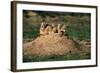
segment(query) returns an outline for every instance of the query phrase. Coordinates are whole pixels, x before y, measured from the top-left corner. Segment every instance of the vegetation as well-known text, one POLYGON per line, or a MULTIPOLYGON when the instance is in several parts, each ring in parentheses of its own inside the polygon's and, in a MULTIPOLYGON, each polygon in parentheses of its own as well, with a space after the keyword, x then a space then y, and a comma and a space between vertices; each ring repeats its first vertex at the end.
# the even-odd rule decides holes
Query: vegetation
POLYGON ((34 62, 47 61, 58 61, 71 60, 79 60, 86 59, 90 59, 90 53, 86 53, 82 54, 78 53, 73 53, 73 54, 59 55, 45 56, 24 56, 23 62, 34 62))
MULTIPOLYGON (((44 20, 50 24, 55 23, 53 24, 58 24, 60 23, 65 24, 66 28, 65 35, 67 35, 68 34, 70 38, 76 39, 80 41, 84 41, 82 40, 90 42, 91 28, 91 21, 90 23, 91 15, 88 13, 81 13, 65 12, 58 12, 42 11, 37 11, 27 10, 23 10, 23 42, 26 43, 32 40, 33 40, 39 36, 39 30, 41 22, 44 20)), ((73 60, 86 59, 90 59, 90 51, 86 53, 84 54, 86 55, 81 55, 80 53, 70 54, 65 55, 61 56, 45 56, 47 57, 43 56, 41 57, 35 56, 24 56, 23 61, 26 62, 41 61, 52 61, 67 60, 73 60)))

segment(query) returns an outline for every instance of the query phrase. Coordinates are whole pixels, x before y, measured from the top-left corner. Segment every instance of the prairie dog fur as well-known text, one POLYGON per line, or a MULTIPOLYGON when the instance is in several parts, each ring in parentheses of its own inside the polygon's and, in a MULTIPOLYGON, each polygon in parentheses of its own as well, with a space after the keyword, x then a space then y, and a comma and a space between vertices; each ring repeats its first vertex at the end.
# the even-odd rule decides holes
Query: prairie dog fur
POLYGON ((65 25, 63 24, 58 24, 58 34, 62 36, 63 34, 64 36, 65 30, 65 25))
POLYGON ((51 24, 51 25, 45 22, 42 22, 40 28, 40 35, 48 35, 52 33, 56 33, 60 36, 63 36, 65 33, 65 25, 64 24, 60 24, 54 25, 56 24, 51 24))

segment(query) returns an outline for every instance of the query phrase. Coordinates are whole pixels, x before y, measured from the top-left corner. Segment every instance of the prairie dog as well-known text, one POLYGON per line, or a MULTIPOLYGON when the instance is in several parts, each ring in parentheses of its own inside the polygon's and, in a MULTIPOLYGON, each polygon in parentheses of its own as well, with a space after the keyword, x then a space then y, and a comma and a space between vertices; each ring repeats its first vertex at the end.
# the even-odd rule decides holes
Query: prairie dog
POLYGON ((52 24, 52 32, 57 33, 58 33, 57 26, 54 24, 52 24))
POLYGON ((46 24, 45 22, 42 22, 40 28, 40 35, 44 35, 44 32, 46 24))
POLYGON ((64 35, 65 31, 65 25, 63 24, 59 24, 57 25, 53 24, 49 25, 48 23, 42 22, 41 24, 40 31, 40 35, 47 35, 53 33, 57 33, 61 36, 64 35))
POLYGON ((58 33, 60 36, 64 35, 65 31, 65 25, 63 24, 58 24, 58 33))
POLYGON ((45 28, 44 33, 46 35, 50 34, 52 30, 50 25, 49 25, 45 28))
POLYGON ((44 22, 42 22, 40 28, 41 30, 45 29, 45 27, 46 23, 44 22))
POLYGON ((42 21, 40 28, 40 35, 46 35, 50 34, 50 33, 52 30, 51 26, 47 23, 43 22, 42 21))

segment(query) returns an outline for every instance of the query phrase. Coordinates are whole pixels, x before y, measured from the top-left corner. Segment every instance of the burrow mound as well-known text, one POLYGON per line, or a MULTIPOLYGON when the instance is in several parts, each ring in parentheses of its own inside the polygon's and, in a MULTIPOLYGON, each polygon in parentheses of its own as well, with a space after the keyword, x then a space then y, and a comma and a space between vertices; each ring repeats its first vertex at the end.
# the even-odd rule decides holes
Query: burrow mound
POLYGON ((37 37, 36 39, 30 42, 24 44, 24 55, 29 56, 29 55, 32 56, 43 56, 58 55, 64 55, 65 54, 78 52, 83 51, 83 46, 79 44, 73 40, 68 38, 69 37, 63 36, 58 36, 58 34, 51 34, 53 35, 49 35, 41 36, 37 37))

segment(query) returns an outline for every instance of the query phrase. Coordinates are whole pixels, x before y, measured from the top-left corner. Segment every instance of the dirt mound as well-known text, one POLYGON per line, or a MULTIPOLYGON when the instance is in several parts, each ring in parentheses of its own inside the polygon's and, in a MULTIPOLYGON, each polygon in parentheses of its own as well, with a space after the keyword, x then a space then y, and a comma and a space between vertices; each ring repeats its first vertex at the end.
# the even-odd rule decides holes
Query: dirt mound
POLYGON ((41 36, 32 41, 25 44, 24 45, 24 55, 29 55, 34 56, 34 55, 38 56, 42 56, 57 55, 63 55, 69 53, 73 53, 74 51, 74 53, 79 51, 82 50, 82 47, 76 42, 71 39, 67 38, 69 37, 63 36, 58 36, 58 34, 51 34, 53 35, 49 35, 41 36))

